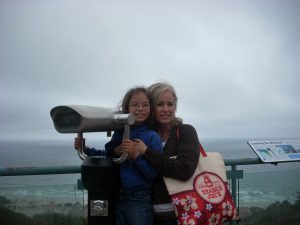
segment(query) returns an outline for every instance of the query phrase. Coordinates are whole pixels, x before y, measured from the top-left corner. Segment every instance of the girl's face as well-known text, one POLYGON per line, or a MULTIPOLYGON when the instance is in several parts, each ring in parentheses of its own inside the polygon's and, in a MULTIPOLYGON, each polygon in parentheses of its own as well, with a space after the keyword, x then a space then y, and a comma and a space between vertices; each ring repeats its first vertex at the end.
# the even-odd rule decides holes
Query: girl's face
POLYGON ((155 107, 155 117, 156 121, 162 125, 169 125, 175 116, 176 107, 175 106, 175 98, 173 94, 169 91, 166 91, 160 95, 158 99, 157 105, 155 107))
POLYGON ((129 113, 131 113, 134 115, 135 119, 135 125, 137 125, 145 122, 148 118, 150 114, 150 103, 148 98, 145 93, 141 92, 139 92, 134 94, 133 94, 130 101, 129 102, 129 113))

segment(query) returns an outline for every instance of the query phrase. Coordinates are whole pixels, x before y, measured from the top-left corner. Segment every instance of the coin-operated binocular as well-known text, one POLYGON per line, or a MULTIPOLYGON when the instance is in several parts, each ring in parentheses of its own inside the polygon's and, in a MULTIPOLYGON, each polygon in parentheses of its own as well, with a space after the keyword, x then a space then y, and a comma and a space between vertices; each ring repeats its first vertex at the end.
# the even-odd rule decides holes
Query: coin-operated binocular
MULTIPOLYGON (((114 190, 116 173, 115 164, 122 163, 127 159, 127 154, 123 154, 120 158, 112 158, 101 156, 85 156, 83 146, 78 151, 78 155, 83 161, 81 165, 81 177, 83 186, 88 190, 88 225, 114 225, 114 198, 115 194, 114 190)), ((52 108, 50 114, 54 124, 55 129, 60 133, 77 133, 77 138, 83 138, 83 133, 88 132, 107 132, 108 134, 115 130, 124 129, 123 138, 129 138, 130 134, 130 125, 134 124, 135 120, 133 114, 125 114, 117 112, 111 109, 100 107, 77 105, 63 105, 52 108)))

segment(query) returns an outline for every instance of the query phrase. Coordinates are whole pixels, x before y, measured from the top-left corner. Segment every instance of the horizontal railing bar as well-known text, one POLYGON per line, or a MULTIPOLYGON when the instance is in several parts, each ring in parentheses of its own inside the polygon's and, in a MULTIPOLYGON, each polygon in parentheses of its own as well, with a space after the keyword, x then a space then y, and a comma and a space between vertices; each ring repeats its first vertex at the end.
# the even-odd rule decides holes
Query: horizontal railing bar
POLYGON ((287 163, 296 162, 300 162, 300 161, 284 161, 272 162, 268 163, 264 162, 259 158, 241 158, 239 159, 224 159, 225 165, 228 166, 239 165, 243 165, 260 164, 272 164, 276 165, 280 163, 287 163))
POLYGON ((67 174, 80 173, 81 171, 81 167, 77 165, 78 166, 63 166, 43 167, 14 167, 0 168, 0 176, 12 176, 31 175, 42 175, 61 174, 67 174))
POLYGON ((263 164, 265 163, 261 161, 260 158, 242 158, 238 159, 224 159, 224 161, 226 166, 241 165, 259 164, 263 164))
MULTIPOLYGON (((13 176, 32 175, 41 175, 62 174, 69 174, 80 173, 81 171, 81 167, 80 165, 76 165, 74 166, 64 166, 42 167, 14 167, 0 168, 0 176, 13 176)), ((266 164, 263 162, 258 158, 241 158, 239 159, 224 159, 225 165, 228 166, 242 165, 259 164, 266 164)), ((280 163, 284 163, 282 162, 277 162, 280 163)))

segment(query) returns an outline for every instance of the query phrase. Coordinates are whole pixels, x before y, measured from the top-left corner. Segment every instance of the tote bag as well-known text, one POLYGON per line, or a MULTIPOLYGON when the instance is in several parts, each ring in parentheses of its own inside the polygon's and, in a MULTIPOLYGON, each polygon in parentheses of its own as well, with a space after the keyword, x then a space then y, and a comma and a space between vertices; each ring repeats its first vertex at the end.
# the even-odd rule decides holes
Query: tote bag
POLYGON ((201 156, 200 154, 198 165, 192 177, 187 181, 180 181, 172 178, 164 177, 164 180, 166 185, 174 207, 179 225, 193 224, 214 225, 220 224, 226 221, 239 220, 236 208, 229 189, 226 174, 226 168, 221 154, 217 152, 205 152, 200 144, 200 148, 201 156))

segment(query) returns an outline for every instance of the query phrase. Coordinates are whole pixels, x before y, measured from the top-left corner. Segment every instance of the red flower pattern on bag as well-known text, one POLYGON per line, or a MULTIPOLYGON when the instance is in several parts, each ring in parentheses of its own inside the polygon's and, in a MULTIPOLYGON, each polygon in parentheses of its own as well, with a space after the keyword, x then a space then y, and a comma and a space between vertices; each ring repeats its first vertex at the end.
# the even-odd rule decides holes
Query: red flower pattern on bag
POLYGON ((217 225, 237 217, 237 213, 227 184, 216 174, 208 172, 203 173, 198 175, 194 180, 194 190, 189 190, 171 195, 172 201, 175 206, 177 216, 178 220, 178 224, 187 225, 194 225, 198 224, 207 225, 217 225))

